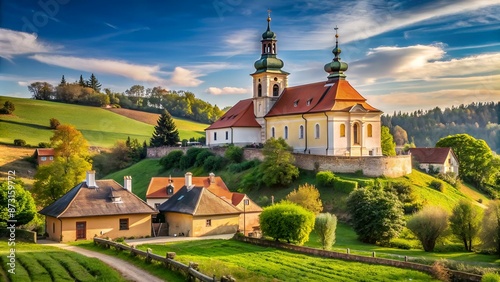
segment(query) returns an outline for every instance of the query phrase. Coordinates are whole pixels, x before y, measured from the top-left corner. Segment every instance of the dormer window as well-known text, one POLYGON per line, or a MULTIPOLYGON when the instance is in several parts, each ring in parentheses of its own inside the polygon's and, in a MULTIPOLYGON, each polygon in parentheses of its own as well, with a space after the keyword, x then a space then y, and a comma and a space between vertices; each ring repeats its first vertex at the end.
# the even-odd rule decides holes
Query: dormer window
POLYGON ((307 99, 306 105, 309 106, 310 106, 311 102, 312 102, 312 98, 308 100, 307 99))
POLYGON ((294 107, 297 107, 299 102, 299 99, 298 99, 294 101, 294 107))
POLYGON ((172 195, 173 193, 173 189, 174 191, 173 186, 169 185, 168 187, 167 185, 167 195, 172 195))

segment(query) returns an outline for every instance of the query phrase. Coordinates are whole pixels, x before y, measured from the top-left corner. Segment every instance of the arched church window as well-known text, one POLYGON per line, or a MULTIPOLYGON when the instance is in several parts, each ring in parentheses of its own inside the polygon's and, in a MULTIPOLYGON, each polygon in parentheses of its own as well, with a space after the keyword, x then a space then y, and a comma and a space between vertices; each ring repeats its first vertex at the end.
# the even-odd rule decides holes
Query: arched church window
POLYGON ((278 84, 274 84, 273 89, 273 96, 279 96, 279 88, 278 84))
POLYGON ((277 44, 273 43, 273 47, 272 52, 274 55, 276 52, 276 45, 277 44))
POLYGON ((372 137, 372 126, 373 125, 369 124, 367 126, 367 137, 372 137))
POLYGON ((299 130, 299 139, 303 139, 304 137, 304 126, 302 125, 300 125, 299 130))
POLYGON ((341 124, 340 127, 340 137, 345 137, 346 133, 345 132, 345 124, 341 124))
POLYGON ((271 44, 270 42, 267 46, 267 53, 271 53, 271 44))
POLYGON ((317 124, 315 126, 315 138, 318 139, 320 138, 320 126, 321 125, 317 124))
POLYGON ((288 139, 288 126, 285 126, 284 129, 284 139, 288 139))
POLYGON ((271 129, 271 137, 274 138, 275 138, 275 129, 273 126, 271 129))
POLYGON ((262 95, 262 87, 260 83, 258 86, 258 97, 261 97, 262 95))
POLYGON ((354 142, 352 143, 359 145, 360 143, 359 132, 360 134, 359 125, 358 123, 354 123, 353 128, 353 140, 354 142))

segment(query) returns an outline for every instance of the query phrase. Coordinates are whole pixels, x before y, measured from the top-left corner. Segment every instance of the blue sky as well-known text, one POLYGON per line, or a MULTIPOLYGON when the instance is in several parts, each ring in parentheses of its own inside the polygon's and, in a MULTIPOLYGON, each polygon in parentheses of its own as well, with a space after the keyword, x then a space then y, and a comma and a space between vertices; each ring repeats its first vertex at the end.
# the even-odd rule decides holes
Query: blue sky
POLYGON ((196 96, 220 107, 231 106, 239 100, 251 97, 251 74, 254 70, 253 64, 260 56, 260 37, 266 28, 267 8, 272 10, 271 28, 278 36, 278 55, 285 63, 284 70, 290 73, 289 86, 327 80, 322 66, 333 59, 331 51, 334 46, 334 27, 338 25, 342 60, 348 63, 347 79, 374 106, 388 113, 398 110, 406 111, 456 105, 482 101, 500 101, 500 0, 399 1, 395 0, 335 1, 330 0, 276 1, 211 0, 205 1, 164 1, 0 0, 0 95, 30 97, 27 85, 35 81, 47 81, 56 85, 64 74, 67 81, 76 81, 81 74, 87 79, 93 72, 105 87, 121 93, 136 83, 148 87, 161 86, 168 89, 192 91, 196 96))

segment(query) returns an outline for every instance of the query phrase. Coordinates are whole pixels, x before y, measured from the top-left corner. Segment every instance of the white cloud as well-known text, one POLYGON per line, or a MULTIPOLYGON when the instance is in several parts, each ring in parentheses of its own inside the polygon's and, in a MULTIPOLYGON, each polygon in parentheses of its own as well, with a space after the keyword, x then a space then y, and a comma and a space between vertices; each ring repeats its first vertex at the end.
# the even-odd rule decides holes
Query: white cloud
POLYGON ((158 75, 160 70, 159 66, 138 65, 118 60, 88 58, 83 58, 70 56, 52 55, 37 54, 29 57, 37 61, 48 64, 72 69, 97 73, 104 73, 126 77, 139 81, 159 82, 163 81, 158 75))
POLYGON ((30 83, 26 81, 18 81, 18 85, 21 86, 26 86, 30 85, 30 83))
POLYGON ((0 56, 8 60, 12 59, 16 55, 28 54, 37 53, 44 53, 49 52, 57 48, 56 47, 45 44, 39 41, 35 35, 24 32, 21 32, 8 29, 0 28, 0 56))
POLYGON ((171 77, 171 82, 179 86, 190 87, 196 87, 200 85, 203 81, 198 79, 198 77, 205 76, 195 71, 189 70, 185 68, 181 67, 175 67, 171 77))
POLYGON ((241 54, 246 54, 253 53, 259 49, 258 41, 254 40, 258 37, 259 32, 254 29, 244 29, 235 31, 225 36, 222 40, 225 44, 220 44, 219 50, 210 55, 217 56, 233 56, 241 54))
POLYGON ((249 90, 244 88, 230 87, 225 87, 221 88, 215 87, 210 87, 204 92, 214 95, 219 95, 238 94, 246 94, 250 92, 249 90))

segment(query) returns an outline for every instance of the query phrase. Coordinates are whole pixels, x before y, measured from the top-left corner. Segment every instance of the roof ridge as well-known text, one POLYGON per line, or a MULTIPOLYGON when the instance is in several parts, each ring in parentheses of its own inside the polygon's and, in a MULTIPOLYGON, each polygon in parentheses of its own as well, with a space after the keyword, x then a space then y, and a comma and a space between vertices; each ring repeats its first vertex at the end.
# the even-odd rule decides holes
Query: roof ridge
MULTIPOLYGON (((84 181, 82 181, 71 189, 78 189, 78 190, 74 195, 71 200, 72 201, 69 201, 64 210, 61 212, 59 214, 56 218, 58 218, 62 216, 68 209, 76 198, 80 192, 83 186, 84 181)), ((60 197, 58 200, 61 199, 60 197)))
MULTIPOLYGON (((193 217, 196 213, 199 207, 200 202, 204 192, 204 190, 208 190, 206 188, 202 187, 201 187, 199 196, 196 203, 195 208, 193 210, 193 215, 192 213, 193 217)), ((190 188, 193 189, 198 188, 196 187, 192 187, 194 188, 190 188)), ((186 188, 187 189, 188 189, 187 185, 186 188)), ((186 191, 189 192, 189 191, 190 190, 186 191)))
POLYGON ((113 179, 104 179, 100 180, 96 180, 99 181, 113 181, 115 183, 128 193, 129 193, 139 200, 141 201, 141 203, 145 205, 150 209, 156 212, 156 210, 155 210, 143 200, 134 193, 126 189, 119 183, 113 179))

